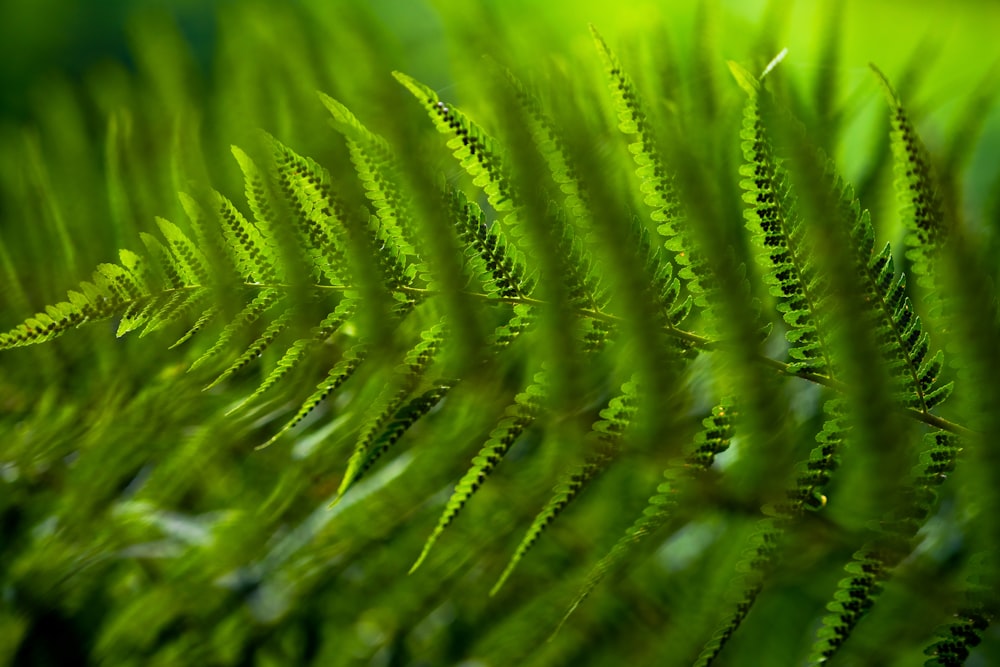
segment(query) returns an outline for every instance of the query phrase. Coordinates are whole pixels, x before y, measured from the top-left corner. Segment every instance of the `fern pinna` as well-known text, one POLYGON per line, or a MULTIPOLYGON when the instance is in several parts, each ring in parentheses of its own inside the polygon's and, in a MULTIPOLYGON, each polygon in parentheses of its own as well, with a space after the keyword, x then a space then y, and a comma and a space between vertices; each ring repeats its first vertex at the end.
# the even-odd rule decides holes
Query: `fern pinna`
MULTIPOLYGON (((661 126, 620 59, 592 27, 614 125, 596 134, 561 125, 560 107, 499 65, 495 102, 505 117, 488 130, 436 90, 401 72, 392 74, 444 140, 446 161, 434 178, 414 178, 406 148, 367 127, 345 104, 321 93, 346 161, 325 167, 265 133, 253 150, 231 149, 243 179, 243 202, 207 187, 181 196, 184 224, 156 218, 155 233, 141 233, 145 254, 122 249, 119 264, 100 263, 90 280, 0 337, 1 349, 45 342, 85 323, 117 319, 117 335, 178 330, 172 347, 191 347, 188 371, 216 395, 235 388, 228 412, 248 423, 266 457, 307 429, 317 412, 336 413, 320 440, 343 461, 324 504, 335 517, 382 485, 395 465, 426 471, 426 503, 414 504, 413 520, 392 529, 407 536, 413 580, 468 566, 473 554, 463 539, 482 530, 502 555, 489 561, 492 604, 531 607, 516 583, 535 562, 556 521, 585 530, 604 484, 625 486, 620 506, 636 510, 616 527, 602 553, 566 568, 565 587, 534 624, 559 646, 576 622, 591 623, 599 585, 637 564, 701 514, 725 516, 715 550, 733 555, 734 572, 689 570, 666 588, 700 600, 704 608, 683 642, 689 664, 706 666, 723 657, 784 574, 791 546, 819 525, 830 532, 829 561, 845 573, 829 600, 813 608, 811 664, 825 663, 847 648, 899 571, 916 559, 956 463, 981 442, 980 434, 938 415, 955 389, 938 336, 938 311, 920 306, 929 289, 941 301, 948 295, 941 262, 950 235, 930 159, 897 95, 879 72, 892 112, 892 146, 908 246, 905 266, 894 260, 891 241, 878 248, 872 217, 826 155, 811 145, 782 99, 775 59, 759 77, 731 62, 743 113, 729 136, 738 167, 692 144, 675 128, 661 126), (536 475, 544 490, 517 488, 496 522, 517 514, 516 532, 496 531, 470 508, 490 500, 480 489, 536 475), (713 194, 716 178, 729 178, 734 214, 711 230, 697 229, 704 202, 684 188, 694 184, 713 194), (849 489, 892 489, 867 525, 842 525, 849 489), (817 391, 790 408, 780 381, 797 388, 808 380, 817 391), (875 486, 886 464, 913 474, 875 486), (723 176, 688 167, 686 156, 701 156, 723 176), (625 483, 614 475, 638 461, 642 472, 625 483), (450 247, 458 251, 443 267, 440 252, 450 247), (443 437, 452 418, 461 437, 443 437), (731 302, 750 304, 739 320, 731 302), (705 590, 729 592, 707 601, 705 590), (901 267, 920 277, 910 285, 901 267), (750 244, 733 242, 748 230, 750 244)), ((973 582, 955 617, 924 643, 932 665, 961 665, 995 616, 995 591, 973 582)), ((438 604, 429 584, 421 603, 438 604)))

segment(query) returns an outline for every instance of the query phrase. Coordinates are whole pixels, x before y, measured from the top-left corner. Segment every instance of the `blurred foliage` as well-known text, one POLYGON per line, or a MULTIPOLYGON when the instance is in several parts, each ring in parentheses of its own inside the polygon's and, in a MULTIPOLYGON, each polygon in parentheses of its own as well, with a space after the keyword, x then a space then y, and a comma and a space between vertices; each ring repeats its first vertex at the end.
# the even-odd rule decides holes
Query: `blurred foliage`
MULTIPOLYGON (((537 437, 520 442, 419 572, 405 576, 458 477, 520 382, 521 366, 495 368, 496 396, 469 393, 415 427, 414 440, 433 428, 435 437, 386 461, 331 510, 365 394, 338 395, 274 448, 254 450, 295 405, 287 397, 237 420, 224 414, 257 385, 260 370, 203 393, 206 377, 184 370, 210 343, 168 352, 169 335, 115 338, 112 324, 81 329, 44 346, 2 352, 0 365, 0 665, 434 665, 689 664, 702 646, 753 520, 752 508, 719 506, 686 519, 592 597, 547 643, 588 572, 646 505, 675 450, 630 452, 545 534, 498 597, 488 592, 561 472, 584 458, 580 449, 542 447, 537 437)), ((1000 217, 1000 112, 994 27, 1000 24, 1000 7, 993 3, 675 2, 394 2, 92 2, 49 0, 0 6, 0 331, 72 288, 99 262, 117 261, 117 248, 138 248, 157 217, 183 219, 178 193, 214 187, 239 202, 244 182, 229 145, 254 146, 260 128, 323 165, 348 163, 316 90, 343 101, 372 128, 405 144, 414 161, 460 182, 459 171, 409 95, 389 74, 398 69, 430 85, 486 127, 504 127, 503 111, 486 80, 485 54, 529 81, 574 137, 585 137, 608 175, 604 186, 639 212, 641 199, 616 130, 587 23, 595 24, 630 69, 655 121, 669 127, 678 109, 701 119, 688 131, 719 173, 720 234, 736 240, 738 259, 753 266, 744 240, 738 179, 740 111, 745 96, 728 76, 727 58, 759 71, 784 45, 790 48, 781 79, 796 112, 836 160, 873 216, 879 241, 902 247, 884 103, 866 63, 874 60, 897 85, 939 167, 948 204, 969 230, 996 279, 1000 217)), ((980 488, 947 484, 912 569, 888 584, 883 600, 838 659, 844 666, 917 664, 934 627, 946 621, 962 583, 969 516, 962 488, 980 488)), ((720 665, 797 664, 808 652, 818 617, 857 545, 847 504, 808 537, 734 637, 720 665)), ((795 454, 807 453, 822 419, 818 387, 792 379, 778 389, 795 454)), ((1000 664, 1000 644, 994 627, 967 665, 1000 664)), ((591 390, 590 418, 609 396, 591 390)), ((704 406, 691 406, 684 423, 691 430, 704 406)), ((305 373, 304 392, 318 379, 305 373)))

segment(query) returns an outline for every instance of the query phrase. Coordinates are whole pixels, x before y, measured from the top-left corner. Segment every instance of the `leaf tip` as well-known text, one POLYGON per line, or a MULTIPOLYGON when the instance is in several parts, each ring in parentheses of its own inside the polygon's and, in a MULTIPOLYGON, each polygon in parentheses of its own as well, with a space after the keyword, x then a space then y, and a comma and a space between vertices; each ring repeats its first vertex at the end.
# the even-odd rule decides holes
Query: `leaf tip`
POLYGON ((747 69, 735 61, 729 60, 727 63, 731 73, 738 84, 748 95, 755 96, 759 90, 759 82, 747 69))
POLYGON ((887 98, 890 104, 894 106, 899 106, 899 97, 889 81, 887 76, 873 63, 869 61, 869 67, 875 75, 887 98))

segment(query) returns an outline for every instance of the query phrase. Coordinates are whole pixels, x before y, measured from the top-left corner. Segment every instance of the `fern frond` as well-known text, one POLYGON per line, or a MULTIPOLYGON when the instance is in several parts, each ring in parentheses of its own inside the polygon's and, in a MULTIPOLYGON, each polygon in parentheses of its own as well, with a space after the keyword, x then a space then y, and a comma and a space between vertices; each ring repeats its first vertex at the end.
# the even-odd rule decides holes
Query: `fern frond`
POLYGON ((643 107, 641 97, 619 60, 592 24, 590 30, 607 77, 619 123, 618 127, 622 133, 636 140, 628 146, 636 167, 636 174, 641 183, 641 190, 646 197, 645 202, 652 210, 652 220, 660 225, 659 231, 668 241, 668 246, 683 238, 680 226, 684 218, 679 199, 676 194, 674 185, 662 162, 653 128, 643 107))
POLYGON ((194 242, 176 225, 162 218, 156 218, 157 224, 167 242, 169 251, 166 255, 174 270, 184 285, 208 285, 212 283, 208 260, 194 242))
POLYGON ((807 511, 817 511, 826 505, 826 498, 822 491, 839 466, 840 454, 848 429, 844 416, 845 404, 843 399, 830 399, 824 406, 825 419, 822 430, 816 436, 817 446, 810 452, 809 459, 798 466, 795 485, 787 490, 786 502, 765 508, 765 513, 772 515, 757 521, 743 557, 736 566, 740 576, 729 593, 731 612, 720 624, 702 650, 696 662, 696 667, 707 667, 713 663, 742 624, 777 564, 776 560, 779 556, 778 546, 788 527, 807 511))
POLYGON ((960 667, 965 664, 971 652, 981 641, 987 629, 995 622, 998 610, 995 591, 991 591, 986 583, 991 577, 987 572, 995 569, 995 559, 989 553, 978 553, 970 563, 970 574, 964 594, 964 601, 954 615, 954 620, 938 629, 936 640, 924 650, 924 654, 932 657, 924 663, 924 667, 960 667))
POLYGON ((190 312, 204 307, 214 293, 211 289, 202 287, 191 287, 166 296, 165 299, 158 299, 150 302, 150 308, 143 313, 145 326, 139 335, 141 338, 190 316, 190 312))
POLYGON ((301 156, 271 136, 270 141, 274 149, 278 182, 287 202, 296 214, 301 235, 313 250, 313 256, 318 268, 331 280, 347 281, 346 274, 348 251, 355 250, 351 257, 356 262, 375 262, 388 287, 413 286, 417 274, 426 272, 418 263, 416 253, 399 226, 398 194, 384 191, 384 186, 372 183, 380 178, 370 171, 377 168, 366 161, 368 155, 358 147, 351 154, 362 162, 358 168, 366 188, 381 188, 376 196, 382 198, 374 216, 367 209, 354 214, 334 195, 328 172, 311 160, 301 156), (392 206, 385 203, 385 196, 394 199, 392 206), (365 255, 355 252, 363 248, 365 255))
POLYGON ((754 530, 750 545, 744 552, 744 558, 737 567, 743 574, 735 600, 735 610, 716 631, 709 642, 704 646, 695 663, 695 667, 707 667, 712 664, 738 629, 749 612, 763 588, 765 580, 773 568, 772 560, 777 550, 776 545, 783 535, 783 531, 773 519, 765 519, 758 523, 754 530))
POLYGON ((91 283, 85 283, 80 285, 82 292, 71 291, 68 295, 69 301, 59 303, 46 309, 46 313, 38 313, 13 329, 0 335, 0 350, 43 342, 55 338, 71 328, 90 321, 109 318, 115 313, 118 305, 110 300, 111 294, 99 292, 91 283))
MULTIPOLYGON (((206 308, 186 332, 168 348, 171 349, 178 347, 194 337, 198 333, 203 330, 206 325, 219 314, 223 310, 220 306, 213 304, 206 308)), ((125 323, 125 315, 123 315, 122 322, 125 323)))
POLYGON ((465 504, 478 489, 501 461, 520 436, 536 419, 542 408, 542 404, 546 397, 548 381, 545 372, 539 372, 525 390, 516 396, 513 403, 506 408, 504 416, 492 431, 489 438, 473 461, 472 466, 458 483, 434 529, 426 541, 420 555, 410 570, 411 574, 424 562, 439 537, 458 515, 465 504))
POLYGON ((384 430, 371 444, 364 467, 365 471, 379 458, 383 455, 403 436, 408 429, 437 406, 458 383, 458 380, 439 380, 432 383, 432 387, 408 401, 399 408, 385 426, 384 430))
POLYGON ((603 472, 615 457, 638 406, 635 382, 628 382, 622 386, 621 393, 610 401, 608 407, 600 412, 601 419, 594 423, 590 436, 595 443, 597 451, 572 473, 559 482, 553 496, 531 524, 498 580, 490 592, 491 597, 498 592, 520 562, 546 529, 586 487, 589 483, 603 472))
POLYGON ((607 287, 604 283, 602 268, 590 250, 594 244, 590 238, 594 223, 587 192, 580 180, 578 165, 571 159, 565 139, 542 108, 540 103, 509 70, 504 70, 503 77, 521 113, 519 118, 527 131, 525 137, 535 148, 551 180, 564 195, 564 206, 552 206, 547 218, 552 231, 546 240, 555 244, 555 255, 561 263, 560 277, 566 285, 570 302, 595 311, 602 310, 607 304, 607 287))
POLYGON ((151 259, 150 268, 155 271, 159 282, 163 283, 167 289, 179 289, 189 284, 182 277, 180 268, 165 246, 154 236, 145 232, 141 232, 140 237, 146 247, 151 259))
POLYGON ((862 211, 852 188, 837 175, 831 161, 827 160, 826 169, 827 175, 837 196, 842 215, 851 227, 850 236, 857 254, 858 270, 867 305, 871 310, 871 324, 879 342, 879 351, 886 364, 898 398, 903 405, 926 413, 944 401, 951 394, 952 384, 940 384, 939 377, 944 362, 941 350, 929 357, 929 335, 923 331, 920 317, 916 315, 906 292, 905 274, 894 279, 894 265, 889 243, 878 253, 874 253, 874 232, 868 211, 862 211))
POLYGON ((891 140, 897 197, 901 207, 901 216, 908 233, 905 241, 911 248, 907 255, 913 262, 913 271, 918 277, 918 283, 930 289, 935 288, 935 258, 938 250, 946 241, 949 233, 941 196, 928 151, 917 134, 901 101, 886 77, 874 64, 869 64, 885 93, 890 108, 892 127, 891 140))
MULTIPOLYGON (((270 135, 264 136, 272 152, 272 176, 284 202, 292 214, 296 235, 300 243, 300 247, 310 262, 312 275, 319 279, 326 279, 332 284, 344 284, 350 281, 347 269, 348 243, 344 227, 347 221, 347 213, 343 204, 334 198, 328 173, 320 166, 311 160, 301 156, 270 135)), ((268 198, 266 189, 261 199, 265 202, 268 198)), ((255 172, 257 167, 248 164, 255 172)))
POLYGON ((406 354, 403 364, 396 370, 392 379, 384 388, 369 410, 337 493, 338 501, 346 491, 357 482, 386 449, 373 447, 374 441, 381 431, 408 399, 433 361, 447 333, 447 328, 444 322, 440 322, 421 333, 419 343, 406 354))
POLYGON ((133 253, 123 250, 120 254, 122 261, 121 269, 124 273, 116 277, 105 275, 111 279, 113 283, 116 279, 125 283, 116 287, 112 284, 112 289, 119 297, 131 302, 124 311, 115 336, 120 337, 125 333, 138 327, 145 321, 144 316, 149 314, 151 304, 155 301, 155 297, 147 299, 142 297, 150 294, 149 284, 150 280, 144 269, 140 258, 133 253))
POLYGON ((787 173, 774 156, 771 141, 765 129, 759 94, 759 84, 751 75, 734 63, 729 63, 734 75, 748 93, 741 134, 744 162, 739 173, 746 178, 739 182, 744 191, 743 200, 749 205, 744 215, 754 241, 765 252, 757 257, 766 269, 765 280, 771 287, 771 293, 779 299, 778 306, 789 328, 786 337, 790 344, 789 355, 795 360, 792 367, 805 372, 830 374, 833 370, 829 354, 829 344, 825 339, 822 286, 811 257, 813 251, 804 237, 804 227, 795 206, 787 173))
POLYGON ((961 667, 966 664, 972 650, 981 642, 986 631, 994 620, 994 615, 985 607, 965 607, 955 612, 955 620, 938 631, 938 639, 923 652, 932 657, 924 663, 924 667, 961 667))
POLYGON ((861 550, 855 553, 845 570, 850 576, 841 580, 834 601, 826 605, 830 613, 822 618, 823 626, 819 631, 809 661, 810 665, 819 665, 830 659, 837 651, 861 618, 870 609, 881 592, 889 570, 903 558, 899 544, 889 542, 878 546, 861 550))
POLYGON ((515 200, 501 154, 494 139, 458 109, 442 101, 431 88, 400 72, 393 72, 393 76, 417 98, 431 117, 438 131, 451 137, 447 144, 463 168, 473 179, 473 183, 484 191, 491 206, 498 212, 508 211, 515 208, 515 200))
POLYGON ((213 358, 226 349, 233 337, 244 331, 261 317, 267 311, 272 308, 284 298, 282 291, 275 289, 263 289, 256 294, 222 330, 211 347, 189 365, 189 372, 196 369, 213 358))
POLYGON ((702 420, 702 427, 694 437, 692 448, 684 460, 674 463, 664 471, 664 480, 657 488, 641 515, 611 549, 590 571, 583 586, 576 596, 563 616, 560 627, 601 582, 633 554, 638 545, 669 522, 680 500, 681 490, 685 483, 708 470, 714 463, 717 456, 728 449, 734 432, 732 424, 733 412, 724 404, 713 408, 712 414, 702 420))
POLYGON ((712 282, 707 274, 707 266, 699 259, 689 234, 685 229, 686 216, 673 179, 665 167, 658 144, 658 138, 645 110, 641 96, 616 55, 592 24, 590 29, 608 81, 619 123, 618 128, 626 136, 635 140, 627 146, 635 164, 635 173, 640 182, 640 190, 645 197, 644 202, 651 210, 651 220, 657 224, 657 231, 664 238, 665 247, 674 253, 674 260, 681 269, 678 275, 700 308, 708 308, 710 304, 705 291, 712 282))
POLYGON ((936 501, 935 488, 944 481, 946 473, 952 469, 961 450, 956 436, 940 431, 925 435, 926 446, 914 471, 915 478, 907 491, 906 498, 908 502, 880 520, 877 537, 855 553, 844 569, 850 575, 840 581, 833 601, 826 606, 830 614, 823 617, 823 627, 818 633, 809 661, 810 665, 818 665, 827 661, 836 653, 881 594, 884 584, 896 567, 912 550, 918 530, 931 513, 936 501))
POLYGON ((351 159, 367 197, 373 206, 380 223, 379 230, 380 240, 393 245, 398 249, 401 264, 417 264, 416 274, 421 275, 427 274, 427 269, 421 266, 416 248, 419 244, 413 222, 413 215, 399 187, 398 171, 392 149, 382 137, 371 132, 340 102, 320 93, 321 100, 333 116, 335 128, 346 138, 351 159))
MULTIPOLYGON (((636 255, 644 264, 645 274, 650 277, 648 288, 650 300, 658 309, 658 318, 664 326, 679 327, 689 315, 693 305, 693 300, 690 296, 680 301, 681 285, 680 280, 674 276, 672 265, 661 257, 661 251, 652 244, 649 231, 643 225, 633 224, 632 235, 635 239, 636 255)), ((685 341, 678 340, 677 344, 685 350, 692 349, 685 341)))
POLYGON ((556 245, 555 249, 563 269, 561 278, 566 287, 569 304, 577 308, 582 308, 597 312, 603 311, 607 306, 607 288, 603 281, 596 262, 581 238, 576 234, 564 211, 559 209, 554 209, 548 219, 556 245))
POLYGON ((513 307, 513 315, 507 322, 499 326, 490 337, 489 342, 498 352, 508 346, 523 333, 532 329, 537 325, 538 317, 533 307, 520 302, 513 307))
MULTIPOLYGON (((251 157, 239 147, 234 145, 230 149, 244 176, 245 197, 253 217, 253 223, 260 231, 265 243, 271 244, 275 239, 272 228, 274 213, 270 200, 269 190, 265 175, 257 166, 251 157)), ((277 249, 272 247, 272 251, 277 249)))
POLYGON ((336 308, 321 321, 311 332, 310 336, 296 340, 286 351, 254 392, 230 410, 228 414, 233 413, 255 400, 277 384, 290 372, 296 369, 302 360, 310 351, 333 335, 343 325, 347 322, 357 309, 358 304, 356 300, 351 298, 344 298, 337 304, 336 308))
POLYGON ((317 386, 315 391, 306 400, 292 418, 287 421, 269 440, 257 447, 258 450, 269 447, 300 422, 328 396, 338 388, 354 374, 367 356, 368 345, 361 343, 351 348, 344 356, 328 373, 327 377, 317 386))
POLYGON ((214 387, 223 382, 258 358, 263 352, 281 333, 287 329, 293 319, 293 313, 292 309, 287 309, 277 317, 272 320, 261 334, 221 373, 205 387, 206 392, 214 387))
POLYGON ((449 208, 458 231, 459 240, 468 248, 467 255, 474 253, 482 261, 484 269, 479 276, 487 294, 510 298, 529 296, 534 286, 534 281, 528 277, 523 255, 517 248, 508 243, 504 234, 497 225, 487 226, 485 214, 478 205, 469 201, 461 190, 451 189, 449 193, 449 208))
POLYGON ((588 231, 582 227, 591 216, 587 199, 587 191, 582 187, 566 150, 566 142, 558 128, 544 111, 540 102, 509 69, 503 69, 503 77, 524 113, 533 142, 543 157, 553 181, 559 188, 565 197, 565 205, 577 234, 582 235, 588 231))
POLYGON ((236 269, 244 282, 258 282, 262 283, 279 282, 284 279, 279 269, 279 260, 256 225, 245 219, 243 215, 228 199, 218 192, 213 191, 213 198, 218 218, 222 225, 224 237, 231 251, 236 269))
MULTIPOLYGON (((595 309, 599 308, 601 301, 597 275, 591 270, 594 264, 561 210, 550 209, 546 212, 544 225, 526 225, 518 211, 520 205, 508 176, 508 168, 494 140, 459 110, 440 101, 432 90, 397 71, 395 77, 419 99, 424 102, 439 131, 452 137, 448 144, 477 187, 482 188, 491 206, 498 212, 511 211, 503 220, 513 237, 506 242, 512 246, 530 230, 533 249, 546 256, 539 261, 542 266, 556 267, 557 279, 565 284, 571 300, 582 301, 595 309)), ((524 140, 545 148, 549 143, 544 136, 545 130, 529 111, 526 121, 528 128, 514 128, 519 131, 528 130, 524 140), (533 130, 539 132, 537 136, 530 134, 533 130)), ((542 213, 529 207, 532 213, 542 213)))
MULTIPOLYGON (((195 244, 175 224, 158 217, 157 222, 167 242, 167 247, 151 235, 142 233, 141 237, 159 269, 167 289, 174 292, 164 291, 145 300, 141 299, 132 303, 124 313, 118 329, 119 336, 144 324, 140 338, 162 328, 186 316, 189 311, 199 306, 207 298, 214 276, 221 277, 223 272, 210 272, 208 260, 195 244)), ((119 294, 124 294, 138 289, 137 295, 150 289, 153 279, 137 255, 123 250, 120 255, 124 265, 130 268, 115 277, 119 294)))

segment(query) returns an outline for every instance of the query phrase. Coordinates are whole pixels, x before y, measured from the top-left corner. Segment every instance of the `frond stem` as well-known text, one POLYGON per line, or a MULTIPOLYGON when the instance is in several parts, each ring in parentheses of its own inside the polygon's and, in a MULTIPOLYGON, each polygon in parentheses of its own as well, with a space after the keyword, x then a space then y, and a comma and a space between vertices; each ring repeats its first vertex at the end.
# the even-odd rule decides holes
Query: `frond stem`
MULTIPOLYGON (((836 379, 824 375, 796 370, 789 364, 755 352, 755 359, 784 375, 802 379, 830 388, 840 393, 848 393, 848 387, 836 379)), ((942 430, 964 437, 978 437, 978 433, 961 425, 930 413, 913 408, 901 408, 902 412, 913 419, 942 430)), ((664 330, 667 335, 687 342, 700 349, 708 351, 734 347, 735 343, 710 339, 673 326, 666 326, 664 330)), ((516 305, 525 305, 542 308, 550 306, 548 302, 524 296, 513 296, 507 297, 462 291, 465 296, 495 303, 506 303, 516 305)), ((612 314, 587 308, 575 308, 576 312, 582 316, 614 324, 622 323, 622 318, 612 314)), ((439 291, 405 286, 392 287, 396 291, 419 297, 429 297, 438 295, 439 291)), ((243 287, 259 289, 291 289, 293 285, 283 284, 243 283, 243 287)), ((335 291, 348 291, 356 288, 349 285, 315 285, 308 285, 311 289, 335 291)), ((203 287, 195 285, 163 291, 168 292, 183 291, 203 287)))

